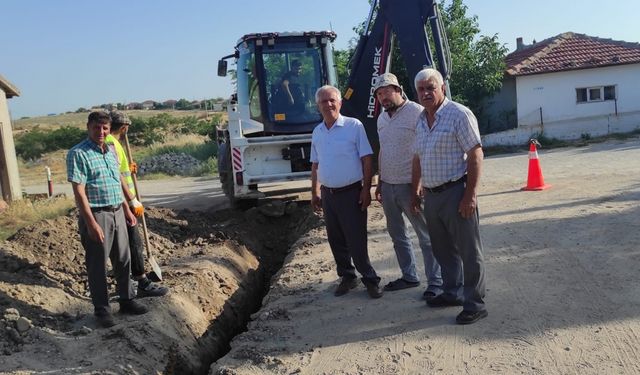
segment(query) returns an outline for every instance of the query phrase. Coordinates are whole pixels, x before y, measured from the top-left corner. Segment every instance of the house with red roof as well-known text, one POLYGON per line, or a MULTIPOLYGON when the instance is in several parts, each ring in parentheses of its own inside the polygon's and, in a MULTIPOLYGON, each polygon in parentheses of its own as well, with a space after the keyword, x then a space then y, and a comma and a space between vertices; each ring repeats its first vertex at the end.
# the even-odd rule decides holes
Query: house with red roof
POLYGON ((517 49, 506 57, 506 70, 501 91, 488 101, 486 108, 489 120, 485 127, 490 130, 483 137, 483 145, 522 144, 535 134, 543 134, 547 137, 569 140, 587 136, 598 136, 611 133, 628 132, 640 128, 640 44, 588 36, 583 34, 567 32, 530 45, 523 45, 522 38, 518 38, 517 49))

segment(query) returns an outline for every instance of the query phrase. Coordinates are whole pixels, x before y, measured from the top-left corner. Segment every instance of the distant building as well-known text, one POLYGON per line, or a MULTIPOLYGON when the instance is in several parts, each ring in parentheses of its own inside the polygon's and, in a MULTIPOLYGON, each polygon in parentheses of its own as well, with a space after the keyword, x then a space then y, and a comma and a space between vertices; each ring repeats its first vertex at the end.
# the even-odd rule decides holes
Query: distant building
POLYGON ((8 202, 21 199, 22 195, 17 160, 10 116, 8 106, 7 99, 20 95, 20 91, 0 74, 0 192, 2 199, 8 202))
POLYGON ((142 109, 142 104, 137 102, 130 102, 125 105, 125 109, 128 110, 137 110, 142 109))
POLYGON ((583 135, 598 136, 616 132, 630 132, 640 126, 640 44, 601 38, 567 32, 530 45, 524 45, 520 37, 517 41, 517 49, 506 57, 507 69, 504 76, 502 89, 487 102, 486 110, 489 120, 487 124, 480 124, 483 131, 483 145, 506 144, 524 144, 532 135, 539 134, 560 139, 578 139, 583 135))
POLYGON ((143 110, 149 110, 154 108, 156 102, 152 100, 147 100, 141 103, 141 105, 143 110))
POLYGON ((167 100, 162 103, 165 108, 175 109, 175 108, 177 101, 178 100, 169 99, 171 100, 167 100))
POLYGON ((217 103, 213 103, 213 106, 212 111, 217 112, 221 112, 225 110, 226 108, 226 106, 224 102, 221 102, 217 103))

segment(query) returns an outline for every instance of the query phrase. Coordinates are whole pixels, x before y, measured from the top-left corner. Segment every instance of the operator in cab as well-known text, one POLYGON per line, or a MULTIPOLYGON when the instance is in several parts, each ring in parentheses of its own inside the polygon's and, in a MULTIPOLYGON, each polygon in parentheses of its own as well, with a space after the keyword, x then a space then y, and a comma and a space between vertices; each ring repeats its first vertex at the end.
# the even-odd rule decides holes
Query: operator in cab
POLYGON ((305 98, 301 83, 302 63, 298 60, 291 60, 291 69, 289 70, 282 76, 279 87, 279 104, 283 112, 292 113, 300 113, 304 111, 305 107, 305 98))

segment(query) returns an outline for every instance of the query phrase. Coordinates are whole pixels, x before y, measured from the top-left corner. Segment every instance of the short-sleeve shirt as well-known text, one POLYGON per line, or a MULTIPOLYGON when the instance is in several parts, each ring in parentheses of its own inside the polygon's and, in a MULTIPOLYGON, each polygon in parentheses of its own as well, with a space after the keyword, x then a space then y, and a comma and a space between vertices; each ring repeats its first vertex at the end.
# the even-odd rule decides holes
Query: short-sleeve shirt
POLYGON ((467 166, 466 153, 477 145, 481 145, 481 139, 476 118, 469 108, 445 98, 444 102, 436 112, 433 127, 429 130, 425 111, 420 115, 416 130, 416 141, 414 147, 414 153, 420 157, 422 181, 423 186, 432 188, 460 178, 466 173, 467 166))
POLYGON ((380 178, 383 182, 391 184, 406 184, 411 183, 413 154, 412 149, 415 141, 417 120, 423 110, 422 106, 412 101, 406 100, 403 105, 396 109, 391 117, 386 111, 381 113, 378 118, 377 124, 380 146, 379 168, 380 178))
POLYGON ((349 185, 362 180, 363 174, 361 157, 374 154, 367 138, 363 124, 357 119, 340 115, 329 130, 324 122, 320 123, 314 130, 312 134, 312 143, 310 159, 312 163, 318 163, 318 180, 324 187, 337 188, 349 185))
POLYGON ((69 150, 66 161, 68 181, 83 185, 85 185, 85 190, 90 207, 99 207, 119 204, 123 202, 123 198, 117 161, 113 154, 106 147, 104 151, 95 143, 87 138, 69 150))

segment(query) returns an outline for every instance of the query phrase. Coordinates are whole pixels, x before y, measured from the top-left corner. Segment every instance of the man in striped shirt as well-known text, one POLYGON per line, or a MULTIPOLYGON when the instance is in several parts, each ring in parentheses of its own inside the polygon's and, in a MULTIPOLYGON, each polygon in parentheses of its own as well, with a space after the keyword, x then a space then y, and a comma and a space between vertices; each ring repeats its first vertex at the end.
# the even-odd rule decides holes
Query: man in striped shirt
POLYGON ((414 207, 418 208, 419 196, 424 194, 424 211, 434 254, 441 267, 443 283, 443 293, 426 301, 429 307, 463 306, 463 310, 456 318, 457 324, 470 324, 488 316, 484 302, 485 289, 482 245, 479 232, 479 216, 477 208, 477 189, 481 171, 483 156, 479 131, 476 118, 467 107, 447 99, 445 95, 446 87, 440 73, 434 69, 423 69, 416 76, 414 81, 420 104, 425 108, 417 123, 412 178, 414 207))
POLYGON ((109 257, 113 266, 119 296, 120 312, 127 314, 145 314, 148 308, 132 300, 135 296, 130 277, 130 255, 127 232, 127 222, 134 224, 136 220, 123 197, 120 175, 114 155, 106 148, 105 139, 110 131, 110 117, 108 113, 100 111, 90 113, 87 124, 88 138, 73 147, 67 154, 67 167, 68 181, 72 183, 74 195, 79 212, 79 229, 82 245, 86 252, 85 259, 91 296, 94 307, 94 314, 102 327, 112 327, 114 323, 109 304, 106 262, 109 257))

